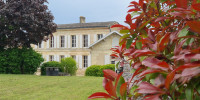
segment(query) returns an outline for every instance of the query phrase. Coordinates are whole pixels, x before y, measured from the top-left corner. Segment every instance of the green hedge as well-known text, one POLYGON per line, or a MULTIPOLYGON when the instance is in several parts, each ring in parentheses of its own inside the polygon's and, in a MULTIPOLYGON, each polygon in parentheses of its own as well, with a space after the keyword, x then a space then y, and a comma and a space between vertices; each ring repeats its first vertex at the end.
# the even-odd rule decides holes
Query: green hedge
POLYGON ((85 74, 87 76, 94 76, 103 77, 103 70, 106 69, 110 69, 114 71, 115 71, 115 65, 113 64, 109 64, 105 65, 93 65, 87 68, 85 74))
POLYGON ((15 48, 1 49, 0 52, 0 73, 7 74, 33 74, 44 60, 42 57, 42 55, 38 53, 31 48, 28 48, 24 47, 22 48, 15 48))
POLYGON ((63 72, 62 67, 61 69, 61 64, 59 62, 55 61, 48 61, 50 62, 46 62, 42 64, 41 69, 41 75, 46 75, 46 67, 59 67, 59 71, 62 72, 63 72))

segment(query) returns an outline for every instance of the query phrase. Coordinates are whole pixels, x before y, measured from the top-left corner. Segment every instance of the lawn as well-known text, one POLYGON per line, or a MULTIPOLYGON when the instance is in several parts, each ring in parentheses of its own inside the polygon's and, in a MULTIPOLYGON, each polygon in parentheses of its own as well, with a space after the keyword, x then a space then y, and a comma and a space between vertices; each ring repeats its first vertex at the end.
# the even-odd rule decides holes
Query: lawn
POLYGON ((101 77, 89 77, 83 76, 85 77, 71 76, 44 76, 24 75, 1 75, 0 73, 0 100, 87 100, 88 96, 95 92, 104 91, 102 86, 102 82, 103 78, 101 77))

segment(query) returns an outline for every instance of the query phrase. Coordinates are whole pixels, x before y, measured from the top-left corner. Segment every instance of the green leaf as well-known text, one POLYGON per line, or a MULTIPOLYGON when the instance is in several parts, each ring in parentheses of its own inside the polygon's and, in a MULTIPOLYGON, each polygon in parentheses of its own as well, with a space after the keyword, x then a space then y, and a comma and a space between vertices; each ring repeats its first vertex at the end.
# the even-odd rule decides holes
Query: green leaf
POLYGON ((190 87, 187 87, 185 91, 186 99, 189 100, 193 100, 193 91, 192 87, 188 86, 190 87))
POLYGON ((116 93, 118 98, 119 97, 121 96, 120 93, 120 88, 123 83, 125 83, 125 81, 123 77, 120 77, 119 81, 118 82, 116 92, 118 93, 116 93))
POLYGON ((142 42, 138 42, 137 40, 136 45, 136 49, 141 49, 142 47, 142 42))
POLYGON ((137 11, 133 12, 131 14, 132 17, 136 15, 137 15, 141 14, 137 11))
POLYGON ((186 27, 184 28, 179 32, 178 37, 182 37, 187 35, 189 31, 188 30, 189 27, 186 27))
POLYGON ((120 30, 120 33, 123 34, 129 33, 129 30, 120 30))

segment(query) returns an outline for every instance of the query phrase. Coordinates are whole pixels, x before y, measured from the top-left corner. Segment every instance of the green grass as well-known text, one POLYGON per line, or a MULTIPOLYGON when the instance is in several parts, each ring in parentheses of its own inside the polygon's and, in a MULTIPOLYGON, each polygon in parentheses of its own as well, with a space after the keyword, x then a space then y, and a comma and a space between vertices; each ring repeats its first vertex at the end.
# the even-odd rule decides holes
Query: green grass
POLYGON ((44 76, 24 75, 1 75, 0 73, 0 100, 87 100, 87 97, 91 95, 92 93, 96 92, 100 92, 104 91, 103 87, 102 86, 102 82, 103 78, 101 77, 87 77, 67 76, 44 76))

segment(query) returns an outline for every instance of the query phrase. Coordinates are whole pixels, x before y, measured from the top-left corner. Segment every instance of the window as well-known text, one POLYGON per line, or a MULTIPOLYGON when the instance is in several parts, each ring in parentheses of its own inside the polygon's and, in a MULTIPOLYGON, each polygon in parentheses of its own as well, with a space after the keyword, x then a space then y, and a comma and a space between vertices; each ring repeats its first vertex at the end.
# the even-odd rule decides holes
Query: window
POLYGON ((61 45, 59 46, 64 47, 65 45, 65 36, 60 36, 61 41, 61 45))
POLYGON ((54 61, 54 56, 52 55, 49 56, 50 60, 50 61, 54 61))
POLYGON ((83 56, 83 67, 86 68, 88 67, 88 56, 83 56))
POLYGON ((111 64, 115 64, 115 61, 111 61, 111 64))
POLYGON ((83 45, 84 47, 88 47, 88 35, 83 35, 83 45))
POLYGON ((71 36, 72 40, 72 47, 76 47, 76 36, 74 35, 71 36))
POLYGON ((60 62, 64 57, 64 55, 60 55, 60 62))
POLYGON ((75 61, 76 59, 76 55, 71 55, 71 56, 75 61))
POLYGON ((41 43, 38 43, 38 48, 41 48, 41 43))
POLYGON ((102 38, 103 36, 103 34, 97 34, 98 38, 98 40, 102 38))
POLYGON ((50 48, 53 48, 54 46, 54 37, 52 35, 50 38, 50 48))

